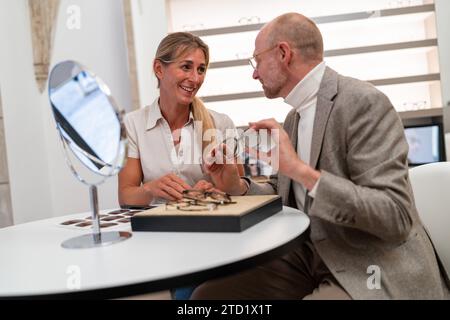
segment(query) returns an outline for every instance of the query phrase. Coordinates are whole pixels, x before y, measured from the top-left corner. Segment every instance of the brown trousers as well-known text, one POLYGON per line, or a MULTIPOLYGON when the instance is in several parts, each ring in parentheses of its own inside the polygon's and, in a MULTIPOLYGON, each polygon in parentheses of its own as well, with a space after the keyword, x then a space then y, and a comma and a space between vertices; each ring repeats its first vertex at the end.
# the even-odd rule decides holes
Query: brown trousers
POLYGON ((282 257, 252 269, 229 276, 208 281, 197 287, 191 298, 195 300, 222 299, 226 300, 241 299, 315 299, 319 300, 324 299, 352 299, 339 284, 325 265, 310 241, 305 241, 300 247, 282 257))

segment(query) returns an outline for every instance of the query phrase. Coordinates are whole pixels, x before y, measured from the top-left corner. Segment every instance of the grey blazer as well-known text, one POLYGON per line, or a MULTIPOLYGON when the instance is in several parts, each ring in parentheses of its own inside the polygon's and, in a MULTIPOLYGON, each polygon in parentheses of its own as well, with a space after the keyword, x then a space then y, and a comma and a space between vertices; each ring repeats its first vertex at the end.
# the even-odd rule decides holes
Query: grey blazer
MULTIPOLYGON (((433 247, 416 211, 408 174, 407 158, 408 148, 400 118, 387 97, 370 84, 340 75, 327 67, 319 91, 312 139, 310 165, 322 173, 314 200, 307 196, 305 210, 311 219, 310 238, 321 258, 345 290, 355 299, 443 299, 447 293, 448 277, 442 273, 433 247), (375 286, 373 269, 380 269, 380 287, 375 286)), ((296 207, 291 178, 280 175, 272 184, 282 197, 284 205, 296 207)), ((292 144, 296 149, 299 115, 293 109, 285 120, 284 127, 290 137, 292 144)), ((271 185, 262 186, 252 182, 249 193, 271 193, 271 185)))

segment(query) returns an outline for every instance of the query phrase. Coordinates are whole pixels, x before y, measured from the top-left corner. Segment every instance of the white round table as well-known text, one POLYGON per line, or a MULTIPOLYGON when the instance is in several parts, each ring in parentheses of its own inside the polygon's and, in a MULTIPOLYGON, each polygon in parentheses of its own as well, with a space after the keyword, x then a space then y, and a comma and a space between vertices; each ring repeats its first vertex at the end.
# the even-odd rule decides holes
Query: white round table
MULTIPOLYGON (((240 233, 198 233, 176 232, 134 232, 130 239, 114 245, 96 248, 73 250, 61 248, 61 243, 70 238, 84 233, 77 230, 71 230, 58 227, 58 223, 75 218, 86 217, 86 213, 43 220, 0 229, 0 299, 23 298, 116 298, 163 290, 201 282, 213 278, 249 268, 273 259, 295 248, 306 236, 310 220, 304 213, 285 206, 282 211, 240 233)), ((130 231, 129 224, 122 230, 130 231)))

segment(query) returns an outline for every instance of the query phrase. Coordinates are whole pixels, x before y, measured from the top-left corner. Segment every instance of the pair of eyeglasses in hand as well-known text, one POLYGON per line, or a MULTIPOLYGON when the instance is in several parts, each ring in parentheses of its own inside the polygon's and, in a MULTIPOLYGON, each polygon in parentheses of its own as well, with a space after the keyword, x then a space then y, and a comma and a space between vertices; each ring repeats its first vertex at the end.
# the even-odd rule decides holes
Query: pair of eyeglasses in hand
POLYGON ((182 192, 183 198, 178 201, 171 201, 167 202, 165 206, 166 210, 196 211, 211 211, 216 209, 220 205, 225 205, 234 203, 231 198, 228 194, 222 192, 212 191, 207 191, 192 189, 190 190, 185 190, 182 192))
POLYGON ((249 128, 238 135, 234 137, 230 137, 225 139, 222 143, 226 145, 226 149, 232 154, 228 156, 231 156, 235 158, 244 154, 244 153, 256 155, 260 152, 264 153, 268 153, 276 146, 276 142, 267 130, 261 130, 257 131, 251 128, 249 128))

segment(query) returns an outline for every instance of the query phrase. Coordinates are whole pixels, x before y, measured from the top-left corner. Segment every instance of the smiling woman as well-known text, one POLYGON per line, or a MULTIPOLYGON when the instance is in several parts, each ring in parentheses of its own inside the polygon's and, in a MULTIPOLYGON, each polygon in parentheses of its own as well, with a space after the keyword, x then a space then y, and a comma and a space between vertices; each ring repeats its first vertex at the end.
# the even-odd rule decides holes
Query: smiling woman
MULTIPOLYGON (((230 130, 236 135, 235 126, 228 116, 206 109, 203 102, 195 96, 204 82, 209 61, 209 47, 198 37, 184 31, 167 35, 159 44, 153 64, 153 71, 158 81, 159 95, 151 105, 128 114, 125 121, 129 145, 127 164, 119 175, 119 201, 121 205, 147 205, 151 203, 166 203, 183 199, 183 191, 191 189, 211 191, 214 187, 210 178, 202 169, 203 153, 207 153, 209 142, 222 141, 225 134, 229 135, 230 130), (211 139, 203 139, 205 132, 212 133, 211 139)), ((185 288, 174 293, 176 298, 189 298, 192 288, 185 288)), ((244 173, 242 165, 233 165, 242 177, 244 173)), ((241 181, 245 189, 246 183, 241 181)))
MULTIPOLYGON (((211 141, 222 141, 222 136, 231 131, 235 133, 235 126, 228 116, 206 109, 196 94, 204 82, 209 61, 209 47, 198 37, 184 31, 167 35, 159 44, 153 64, 153 70, 158 82, 160 95, 151 105, 127 115, 125 122, 129 143, 128 161, 119 176, 119 201, 121 205, 144 205, 182 199, 182 191, 191 188, 200 189, 209 189, 213 187, 210 178, 202 170, 203 152, 211 141), (203 141, 203 133, 209 132, 214 132, 207 141, 203 141)), ((235 168, 243 175, 243 167, 239 165, 235 168)))

